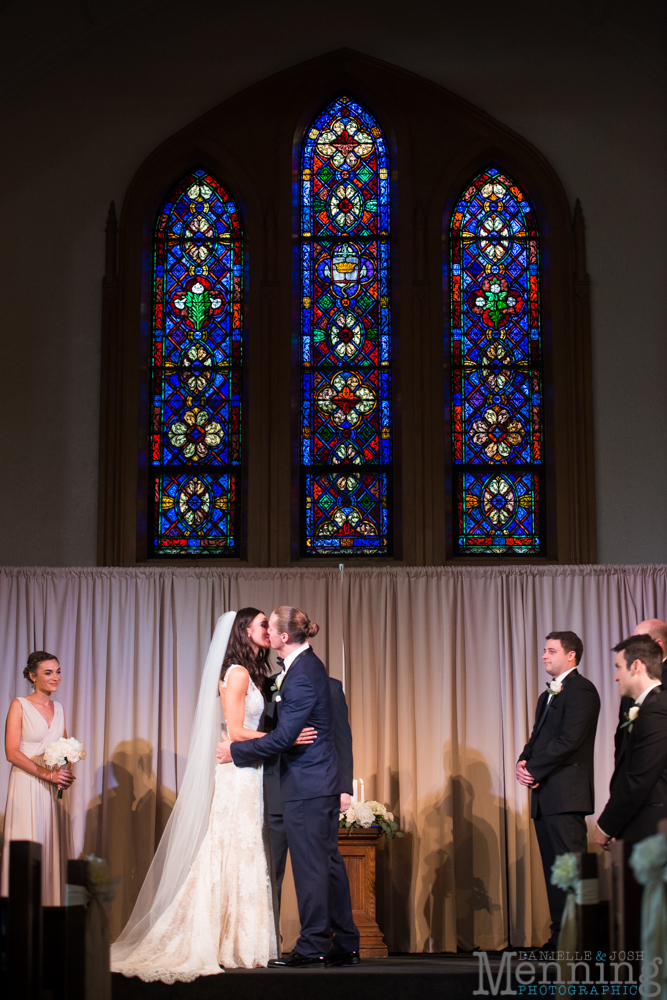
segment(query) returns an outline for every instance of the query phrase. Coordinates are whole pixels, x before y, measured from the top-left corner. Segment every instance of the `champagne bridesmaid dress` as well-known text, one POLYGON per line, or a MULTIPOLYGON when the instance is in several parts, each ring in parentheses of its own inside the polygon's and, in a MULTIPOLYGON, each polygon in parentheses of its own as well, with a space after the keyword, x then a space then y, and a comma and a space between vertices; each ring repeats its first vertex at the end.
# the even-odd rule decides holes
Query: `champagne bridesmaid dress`
MULTIPOLYGON (((42 904, 46 906, 65 905, 66 866, 68 858, 75 857, 67 804, 68 791, 64 791, 62 800, 57 800, 58 787, 13 766, 10 774, 5 817, 0 895, 8 896, 9 844, 11 840, 26 840, 42 843, 42 904)), ((18 698, 22 708, 21 752, 41 766, 45 766, 42 755, 48 746, 64 735, 65 729, 64 710, 58 702, 54 702, 54 716, 50 725, 27 698, 18 698)))

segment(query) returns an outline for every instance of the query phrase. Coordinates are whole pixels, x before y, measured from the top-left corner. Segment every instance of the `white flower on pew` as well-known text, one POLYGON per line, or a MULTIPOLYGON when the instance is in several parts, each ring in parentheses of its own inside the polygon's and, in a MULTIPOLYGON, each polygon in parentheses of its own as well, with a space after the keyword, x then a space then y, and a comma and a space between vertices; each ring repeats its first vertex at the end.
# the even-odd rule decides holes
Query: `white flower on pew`
POLYGON ((567 893, 573 893, 577 890, 580 880, 578 859, 574 853, 569 852, 556 857, 551 869, 551 883, 567 893))
POLYGON ((117 886, 121 881, 119 876, 112 876, 107 861, 92 854, 87 856, 83 855, 83 859, 88 862, 86 880, 86 887, 92 896, 97 897, 101 903, 111 903, 115 899, 117 886))
POLYGON ((667 881, 667 838, 662 833, 647 837, 633 846, 629 861, 638 882, 644 885, 648 885, 662 880, 667 881))

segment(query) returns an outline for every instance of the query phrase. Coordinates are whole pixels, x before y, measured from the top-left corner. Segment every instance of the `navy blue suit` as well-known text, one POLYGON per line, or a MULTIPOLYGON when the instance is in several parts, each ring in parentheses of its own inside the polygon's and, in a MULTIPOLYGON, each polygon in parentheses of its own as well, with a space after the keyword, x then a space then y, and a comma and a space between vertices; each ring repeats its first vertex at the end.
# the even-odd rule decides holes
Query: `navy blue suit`
MULTIPOLYGON (((265 812, 268 822, 273 868, 279 907, 281 902, 281 892, 288 851, 287 837, 283 820, 283 805, 280 784, 280 754, 264 763, 264 786, 265 812)), ((334 724, 334 736, 339 768, 339 792, 352 794, 353 767, 352 737, 348 715, 348 709, 341 682, 329 676, 329 684, 332 701, 334 724)), ((270 732, 276 728, 282 703, 270 700, 275 692, 270 689, 278 674, 266 678, 264 690, 268 702, 260 725, 261 731, 270 732)))
POLYGON ((231 743, 232 759, 237 766, 251 766, 281 754, 281 789, 284 821, 291 858, 299 911, 301 931, 295 950, 302 955, 310 958, 327 954, 332 933, 336 939, 336 949, 342 951, 358 951, 359 935, 353 920, 346 871, 338 849, 338 823, 340 792, 338 761, 334 737, 334 724, 329 679, 323 664, 310 647, 292 662, 280 689, 280 708, 277 728, 265 737, 231 743), (313 726, 317 731, 317 738, 312 745, 293 747, 294 742, 304 726, 313 726))

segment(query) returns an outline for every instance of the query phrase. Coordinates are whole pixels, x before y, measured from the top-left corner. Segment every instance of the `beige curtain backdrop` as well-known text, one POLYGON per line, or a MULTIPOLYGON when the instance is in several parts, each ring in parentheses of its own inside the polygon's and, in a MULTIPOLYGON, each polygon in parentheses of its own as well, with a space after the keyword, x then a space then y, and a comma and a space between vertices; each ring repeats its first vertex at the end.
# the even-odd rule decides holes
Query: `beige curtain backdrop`
MULTIPOLYGON (((0 569, 0 710, 5 714, 12 697, 30 691, 21 676, 28 652, 42 647, 60 656, 64 679, 58 697, 65 707, 69 734, 85 741, 89 758, 76 766, 77 781, 66 796, 72 816, 76 849, 106 857, 123 882, 110 914, 116 936, 130 912, 182 779, 201 671, 215 622, 224 611, 252 604, 267 612, 283 602, 304 607, 322 628, 313 645, 334 676, 345 679, 353 732, 356 775, 364 778, 367 793, 392 807, 407 835, 382 847, 378 868, 378 920, 391 950, 416 952, 540 945, 547 938, 548 917, 538 849, 529 819, 528 793, 513 780, 514 764, 530 732, 536 702, 546 677, 540 659, 545 634, 552 629, 574 629, 586 647, 580 670, 597 685, 602 701, 597 747, 596 788, 598 807, 603 807, 612 767, 612 738, 619 710, 610 647, 645 617, 667 617, 667 566, 582 566, 553 568, 313 569, 220 570, 216 569, 0 569)), ((287 895, 287 945, 294 933, 293 900, 287 895)), ((9 767, 4 760, 0 772, 0 803, 5 801, 9 767)))

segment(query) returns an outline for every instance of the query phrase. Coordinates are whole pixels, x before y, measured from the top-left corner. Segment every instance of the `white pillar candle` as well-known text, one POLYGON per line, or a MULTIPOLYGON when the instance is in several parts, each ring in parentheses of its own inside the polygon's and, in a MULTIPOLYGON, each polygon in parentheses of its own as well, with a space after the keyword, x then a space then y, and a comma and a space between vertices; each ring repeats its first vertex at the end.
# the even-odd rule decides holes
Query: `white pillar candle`
POLYGON ((357 804, 357 780, 353 778, 353 789, 351 801, 352 805, 357 804))
POLYGON ((363 779, 359 779, 360 787, 360 803, 364 803, 365 800, 364 783, 363 779))

